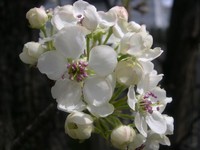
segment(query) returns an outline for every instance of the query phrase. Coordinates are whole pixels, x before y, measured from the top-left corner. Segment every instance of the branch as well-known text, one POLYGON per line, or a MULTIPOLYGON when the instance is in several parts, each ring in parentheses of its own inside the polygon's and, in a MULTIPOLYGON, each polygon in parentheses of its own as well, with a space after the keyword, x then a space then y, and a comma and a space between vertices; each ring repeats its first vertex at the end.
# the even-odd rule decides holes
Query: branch
POLYGON ((51 114, 56 111, 56 107, 54 103, 50 103, 46 108, 45 110, 41 112, 37 118, 29 125, 26 128, 17 138, 15 138, 11 144, 11 150, 18 149, 24 144, 26 140, 30 138, 39 128, 40 130, 40 126, 41 126, 51 117, 49 116, 53 117, 52 116, 51 114))

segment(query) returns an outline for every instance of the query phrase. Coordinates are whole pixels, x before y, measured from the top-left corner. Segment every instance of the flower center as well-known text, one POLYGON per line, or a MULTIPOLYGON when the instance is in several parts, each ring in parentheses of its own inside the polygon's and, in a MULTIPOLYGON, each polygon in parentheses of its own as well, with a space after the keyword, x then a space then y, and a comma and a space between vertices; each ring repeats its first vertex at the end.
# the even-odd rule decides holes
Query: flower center
POLYGON ((82 81, 88 76, 86 68, 88 66, 87 62, 81 61, 76 61, 78 62, 73 62, 67 65, 69 77, 69 79, 74 80, 78 81, 76 82, 80 82, 82 81))
POLYGON ((153 107, 156 106, 156 110, 159 111, 160 107, 159 109, 159 101, 155 102, 157 103, 152 103, 152 101, 150 99, 151 97, 157 99, 157 96, 151 92, 147 92, 141 99, 138 104, 139 111, 143 113, 146 113, 147 112, 151 114, 153 113, 153 107))

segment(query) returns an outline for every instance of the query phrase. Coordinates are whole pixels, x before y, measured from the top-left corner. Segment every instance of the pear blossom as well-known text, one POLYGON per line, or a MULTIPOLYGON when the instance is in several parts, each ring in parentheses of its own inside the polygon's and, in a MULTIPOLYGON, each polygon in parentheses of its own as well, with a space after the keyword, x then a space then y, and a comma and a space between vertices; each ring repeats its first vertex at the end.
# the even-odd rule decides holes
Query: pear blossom
POLYGON ((117 64, 117 57, 116 53, 112 47, 105 45, 101 45, 93 47, 89 55, 89 59, 88 63, 85 59, 81 59, 80 56, 84 53, 85 47, 85 40, 83 31, 77 26, 72 26, 67 28, 66 27, 61 30, 56 34, 55 39, 55 44, 56 50, 45 53, 39 59, 38 63, 38 67, 41 72, 46 74, 49 78, 57 80, 55 85, 52 88, 52 93, 53 97, 57 100, 58 104, 58 108, 65 111, 70 112, 74 110, 83 110, 87 105, 87 109, 92 113, 97 116, 106 116, 110 114, 114 111, 114 107, 108 102, 112 96, 113 91, 112 83, 106 79, 108 75, 112 74, 117 64), (99 111, 99 114, 95 113, 94 109, 101 110, 102 108, 106 111, 99 111), (66 59, 72 59, 71 62, 66 59), (90 72, 95 72, 91 74, 90 76, 90 72))
POLYGON ((147 32, 143 32, 133 33, 129 32, 125 34, 121 40, 121 45, 120 49, 121 53, 125 54, 129 54, 134 56, 135 57, 139 60, 148 61, 150 61, 156 58, 161 55, 162 51, 160 48, 156 48, 152 49, 151 48, 153 42, 152 40, 152 36, 146 33, 147 32))
POLYGON ((92 5, 87 2, 81 0, 77 0, 73 5, 66 5, 62 7, 57 7, 54 12, 53 18, 52 19, 52 23, 55 27, 57 30, 61 30, 63 27, 67 27, 72 25, 76 25, 81 24, 79 25, 83 26, 89 30, 95 30, 98 24, 98 14, 96 8, 92 5))
POLYGON ((39 29, 43 27, 48 20, 48 16, 43 7, 37 8, 36 7, 31 9, 26 13, 26 18, 27 18, 32 28, 34 28, 39 29))
POLYGON ((89 115, 82 112, 79 112, 75 111, 68 115, 65 122, 65 133, 67 134, 74 139, 77 139, 82 140, 90 138, 91 134, 93 130, 93 118, 89 115))
POLYGON ((140 25, 133 21, 128 22, 128 14, 125 8, 121 6, 115 6, 107 11, 99 11, 94 6, 83 0, 79 0, 70 5, 58 6, 47 12, 43 7, 30 9, 26 15, 31 27, 40 30, 39 38, 38 42, 29 42, 25 44, 22 52, 19 56, 22 62, 36 66, 41 73, 46 75, 54 84, 51 89, 52 98, 57 102, 57 108, 62 111, 69 113, 65 122, 65 133, 74 139, 83 140, 90 138, 93 131, 107 140, 116 148, 130 150, 157 150, 161 144, 170 146, 170 142, 167 136, 173 134, 174 128, 174 119, 163 112, 168 103, 172 102, 172 98, 166 96, 166 91, 160 87, 159 82, 162 80, 163 74, 158 74, 152 61, 161 55, 163 51, 158 47, 152 48, 153 42, 153 38, 146 29, 145 25, 140 25))
POLYGON ((143 91, 137 95, 136 94, 134 90, 134 86, 130 86, 129 88, 128 95, 128 104, 132 110, 136 111, 134 114, 135 118, 134 122, 136 126, 140 133, 146 137, 147 135, 147 129, 148 131, 147 125, 148 125, 150 129, 156 133, 160 134, 164 134, 166 132, 167 128, 167 124, 165 119, 162 114, 161 114, 165 107, 167 103, 171 102, 171 99, 166 97, 166 93, 165 90, 160 88, 161 87, 156 87, 148 91, 143 91))
POLYGON ((129 143, 130 143, 134 140, 135 140, 136 133, 135 132, 133 128, 132 127, 123 125, 124 126, 120 126, 114 129, 111 134, 111 142, 113 146, 119 149, 126 149, 128 147, 129 143))
POLYGON ((141 149, 146 150, 158 150, 160 146, 160 144, 170 146, 170 142, 167 136, 165 135, 169 135, 173 134, 174 127, 173 124, 173 118, 166 115, 163 115, 164 119, 165 118, 167 125, 167 129, 165 133, 163 134, 158 134, 150 130, 147 133, 147 137, 145 137, 141 134, 137 134, 135 140, 129 144, 129 150, 137 150, 141 149))
POLYGON ((40 55, 45 52, 45 50, 40 43, 36 42, 29 42, 25 44, 23 49, 22 54, 21 52, 19 56, 21 60, 21 61, 25 62, 24 63, 33 65, 36 64, 40 55))

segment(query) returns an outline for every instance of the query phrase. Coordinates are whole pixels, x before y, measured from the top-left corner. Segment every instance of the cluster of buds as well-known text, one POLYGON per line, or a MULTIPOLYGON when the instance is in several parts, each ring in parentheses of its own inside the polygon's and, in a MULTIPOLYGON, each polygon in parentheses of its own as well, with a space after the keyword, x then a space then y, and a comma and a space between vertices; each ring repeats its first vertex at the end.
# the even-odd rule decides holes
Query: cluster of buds
POLYGON ((173 134, 173 118, 163 113, 165 106, 173 100, 169 97, 166 97, 166 91, 160 87, 159 83, 162 78, 163 74, 158 74, 154 67, 153 60, 160 56, 163 51, 158 47, 152 49, 153 40, 152 36, 147 32, 144 25, 140 25, 133 21, 128 22, 128 14, 125 8, 121 6, 115 6, 106 12, 97 10, 94 6, 82 0, 78 0, 72 5, 59 6, 47 12, 43 7, 30 9, 26 15, 31 27, 40 30, 40 36, 38 42, 29 42, 24 45, 23 51, 20 55, 20 59, 25 63, 38 68, 40 72, 44 74, 56 84, 51 88, 52 97, 56 100, 58 109, 69 113, 65 123, 65 132, 74 139, 83 140, 90 138, 93 132, 98 134, 110 142, 115 147, 119 149, 132 150, 154 150, 159 149, 159 144, 171 145, 167 135, 173 134))

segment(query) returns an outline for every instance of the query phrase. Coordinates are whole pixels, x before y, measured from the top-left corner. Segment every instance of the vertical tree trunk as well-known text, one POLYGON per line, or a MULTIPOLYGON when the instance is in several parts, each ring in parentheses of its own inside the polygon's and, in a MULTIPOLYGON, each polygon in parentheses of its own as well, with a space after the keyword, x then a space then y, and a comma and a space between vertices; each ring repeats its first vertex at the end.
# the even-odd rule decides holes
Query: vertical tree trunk
POLYGON ((175 121, 175 134, 172 141, 176 146, 175 150, 181 149, 185 149, 187 145, 187 149, 198 149, 198 147, 194 147, 192 144, 196 141, 190 141, 189 143, 185 143, 187 138, 192 139, 193 137, 191 130, 192 130, 194 120, 198 117, 200 105, 199 98, 195 97, 195 93, 197 80, 196 71, 197 59, 199 47, 200 33, 200 0, 174 0, 174 5, 172 10, 171 23, 168 34, 167 53, 165 67, 165 81, 167 88, 174 100, 169 110, 174 117, 175 121))

